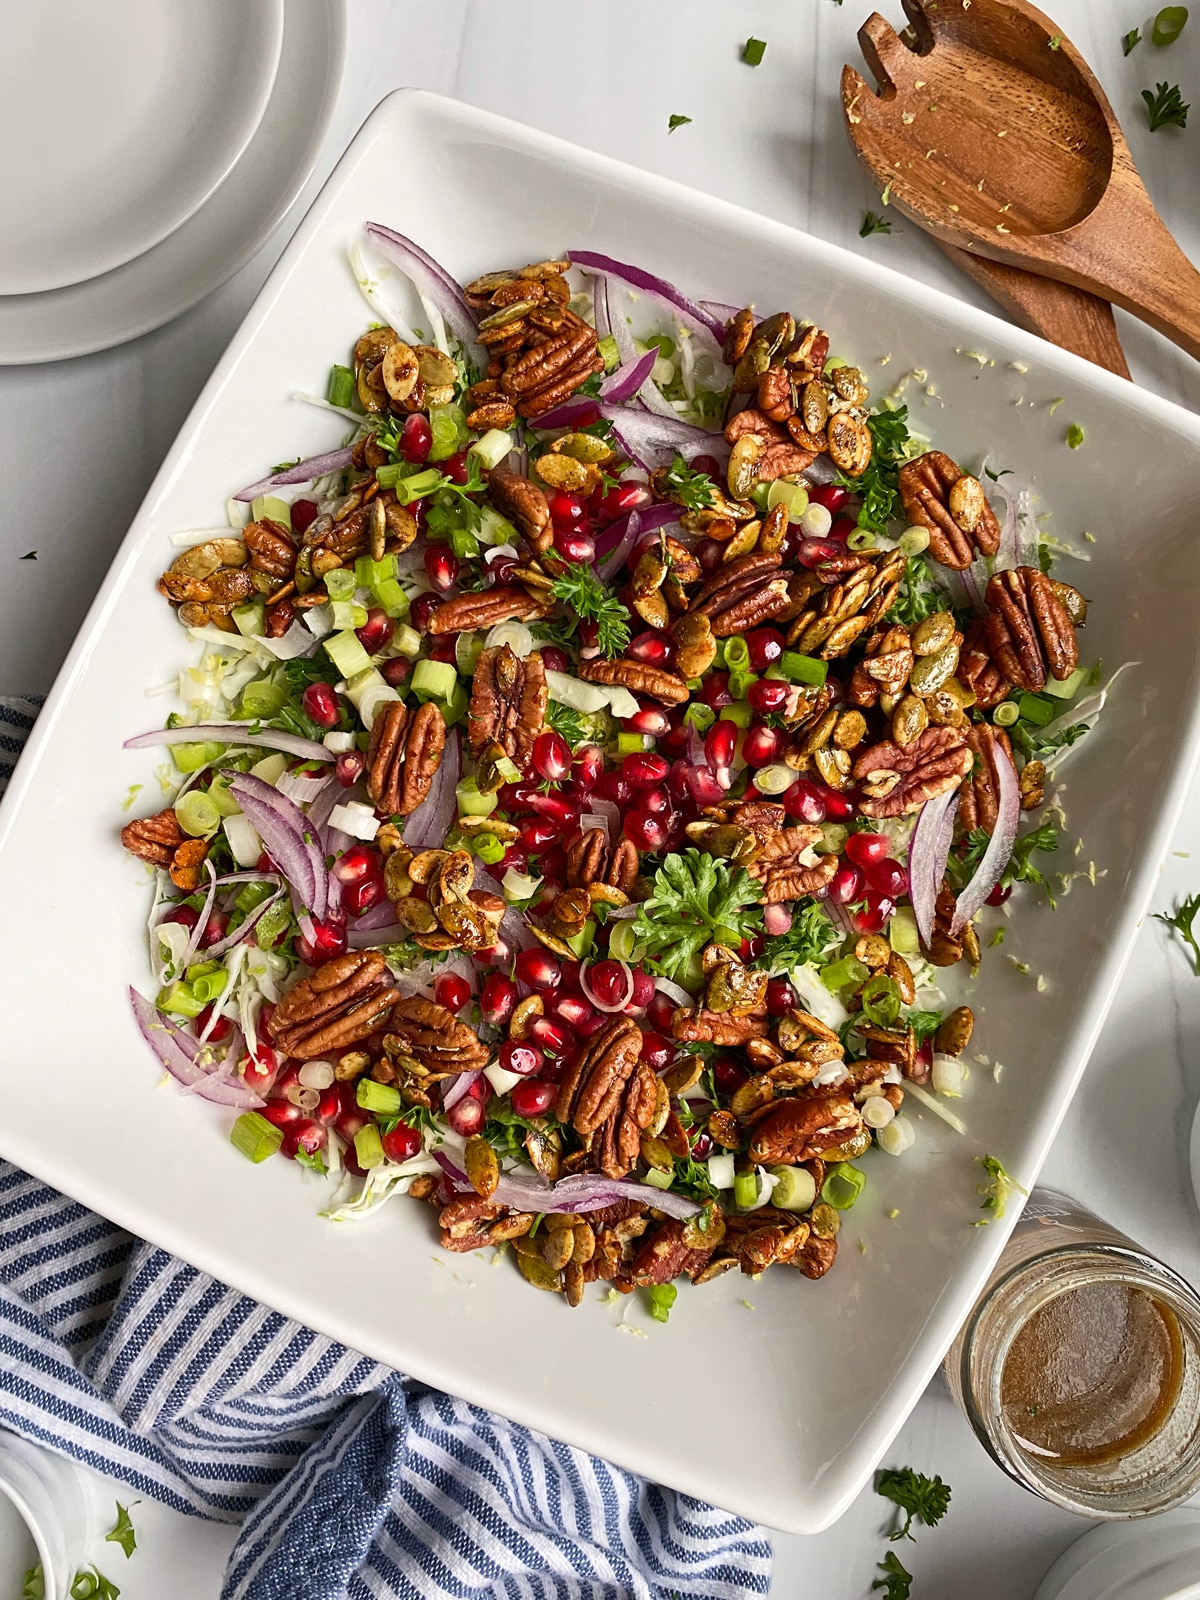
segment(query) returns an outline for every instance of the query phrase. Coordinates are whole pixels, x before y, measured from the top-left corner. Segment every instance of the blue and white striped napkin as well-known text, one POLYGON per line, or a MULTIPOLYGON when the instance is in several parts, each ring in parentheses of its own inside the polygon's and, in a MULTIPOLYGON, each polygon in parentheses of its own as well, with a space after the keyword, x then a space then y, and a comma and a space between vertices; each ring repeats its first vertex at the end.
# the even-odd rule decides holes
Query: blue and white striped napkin
MULTIPOLYGON (((81 1461, 182 1512, 241 1524, 221 1600, 436 1600, 482 1596, 492 1600, 743 1600, 770 1588, 771 1547, 755 1525, 624 1473, 584 1453, 422 1386, 282 1317, 111 1224, 7 1163, 0 1162, 0 1426, 81 1461)), ((38 711, 35 701, 0 701, 0 790, 38 711)))

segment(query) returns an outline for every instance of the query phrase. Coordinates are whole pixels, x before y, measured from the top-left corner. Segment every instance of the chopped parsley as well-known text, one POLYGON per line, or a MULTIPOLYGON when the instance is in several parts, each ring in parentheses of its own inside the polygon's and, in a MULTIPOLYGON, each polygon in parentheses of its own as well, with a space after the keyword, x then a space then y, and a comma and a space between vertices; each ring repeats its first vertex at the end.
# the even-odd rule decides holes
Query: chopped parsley
POLYGON ((988 1213, 988 1217, 974 1225, 985 1226, 993 1217, 999 1219, 1005 1214, 1008 1198, 1013 1191, 1023 1195, 1027 1193, 1007 1172, 1002 1163, 994 1156, 984 1155, 974 1158, 982 1167, 989 1181, 978 1185, 976 1191, 982 1198, 980 1209, 988 1213))
POLYGON ((674 132, 677 128, 691 123, 693 119, 689 116, 678 114, 670 114, 668 121, 668 133, 674 132))
POLYGON ((865 214, 859 230, 860 237, 866 238, 875 233, 890 233, 892 224, 890 220, 869 210, 865 214))
POLYGON ((579 621, 595 621, 597 629, 597 641, 601 654, 610 659, 620 653, 630 641, 629 611, 599 578, 591 566, 583 562, 567 563, 566 570, 553 579, 553 594, 572 610, 579 621))
MULTIPOLYGON (((1042 871, 1032 860, 1034 853, 1050 853, 1058 848, 1061 831, 1052 820, 1047 819, 1038 827, 1016 840, 1010 859, 999 881, 1003 888, 1017 882, 1026 882, 1045 887, 1052 904, 1053 900, 1042 871)), ((951 856, 949 865, 960 887, 971 879, 991 840, 983 829, 974 829, 967 835, 965 854, 951 856)))
POLYGON ((883 1560, 878 1565, 887 1576, 872 1583, 872 1590, 881 1589, 885 1590, 884 1600, 909 1600, 913 1576, 904 1568, 895 1551, 888 1551, 883 1560))
POLYGON ((128 1560, 136 1548, 136 1534, 130 1517, 128 1508, 116 1501, 117 1519, 114 1525, 105 1536, 105 1541, 119 1544, 128 1560))
POLYGON ((1197 975, 1200 976, 1200 946, 1195 935, 1194 924, 1197 913, 1200 909, 1200 893, 1186 898, 1177 907, 1173 914, 1154 913, 1154 917, 1176 931, 1190 951, 1189 958, 1197 975))
POLYGON ((943 1020, 943 1013, 935 1011, 912 1010, 903 1017, 903 1022, 913 1029, 918 1045, 923 1044, 928 1037, 937 1031, 943 1020))
POLYGON ((1083 429, 1078 423, 1071 423, 1066 432, 1066 440, 1068 447, 1074 450, 1079 448, 1084 444, 1085 434, 1083 429))
POLYGON ((893 1529, 889 1536, 893 1542, 904 1538, 913 1539, 910 1529, 913 1518, 928 1527, 934 1527, 947 1512, 951 1496, 951 1489, 939 1476, 929 1477, 907 1467, 899 1469, 884 1469, 879 1475, 876 1485, 876 1493, 894 1502, 904 1516, 904 1521, 893 1529))
POLYGON ((762 62, 766 47, 766 41, 751 37, 746 40, 741 53, 741 59, 746 65, 757 66, 762 62))
POLYGON ((887 614, 888 621, 911 627, 938 611, 948 607, 948 596, 934 579, 928 561, 914 557, 909 560, 894 603, 887 614))
POLYGON ((1184 102, 1178 85, 1170 86, 1164 82, 1156 85, 1156 92, 1142 90, 1142 97, 1147 106, 1150 131, 1154 132, 1166 126, 1186 127, 1190 104, 1184 102))
POLYGON ((736 949, 742 940, 762 928, 760 887, 745 871, 690 847, 681 854, 668 854, 655 874, 652 896, 640 905, 634 925, 635 939, 643 945, 656 970, 676 982, 682 982, 705 945, 715 941, 736 949))
POLYGON ((606 711, 585 713, 551 700, 547 704, 546 723, 563 736, 573 752, 584 744, 593 742, 603 744, 607 741, 611 731, 611 719, 606 711))
POLYGON ((1137 45, 1141 42, 1142 36, 1139 29, 1135 27, 1122 37, 1122 42, 1123 54, 1127 57, 1137 45))
POLYGON ((1013 746, 1029 760, 1042 760, 1059 750, 1069 748, 1090 731, 1090 724, 1085 721, 1078 722, 1046 737, 1035 725, 1020 721, 1008 729, 1013 746))
POLYGON ((786 933, 772 938, 767 949, 751 965, 774 972, 785 973, 802 966, 824 963, 830 953, 841 941, 843 935, 831 922, 820 904, 810 899, 794 905, 792 925, 786 933))
POLYGON ((895 409, 877 412, 867 417, 867 425, 872 437, 872 454, 870 464, 861 476, 853 478, 838 472, 837 483, 861 497, 861 508, 858 515, 858 527, 879 534, 884 533, 895 514, 899 497, 898 474, 900 466, 909 458, 912 443, 907 426, 907 407, 901 406, 895 409))
POLYGON ((714 502, 713 480, 706 474, 692 469, 681 454, 677 454, 661 480, 662 490, 667 497, 691 511, 697 511, 711 506, 714 502))

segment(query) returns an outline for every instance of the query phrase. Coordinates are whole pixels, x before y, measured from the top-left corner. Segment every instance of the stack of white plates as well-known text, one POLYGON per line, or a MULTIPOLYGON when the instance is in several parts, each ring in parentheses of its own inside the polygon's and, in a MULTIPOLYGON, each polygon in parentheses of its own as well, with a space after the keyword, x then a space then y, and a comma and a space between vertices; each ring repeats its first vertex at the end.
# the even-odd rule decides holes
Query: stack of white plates
POLYGON ((55 360, 122 343, 177 316, 225 281, 262 243, 295 198, 317 159, 340 81, 344 44, 344 0, 37 0, 36 4, 6 6, 0 81, 0 365, 55 360))

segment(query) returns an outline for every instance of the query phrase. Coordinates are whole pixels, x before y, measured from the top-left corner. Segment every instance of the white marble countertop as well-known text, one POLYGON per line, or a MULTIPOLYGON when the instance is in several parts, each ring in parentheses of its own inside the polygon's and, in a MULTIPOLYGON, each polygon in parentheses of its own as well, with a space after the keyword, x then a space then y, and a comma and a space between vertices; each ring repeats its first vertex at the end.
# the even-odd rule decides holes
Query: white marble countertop
MULTIPOLYGON (((516 0, 349 0, 349 50, 340 103, 316 174, 269 245, 224 288, 176 323, 122 348, 55 366, 0 370, 0 481, 7 510, 0 535, 0 695, 47 690, 128 522, 193 400, 318 186, 372 106, 394 86, 422 85, 519 119, 815 232, 979 304, 988 303, 917 229, 895 216, 891 235, 858 238, 863 211, 879 201, 846 146, 836 92, 842 62, 860 62, 855 31, 873 7, 865 0, 609 0, 595 7, 516 0), (768 41, 765 62, 752 72, 737 57, 749 33, 768 41), (670 113, 689 114, 693 123, 667 136, 670 113)), ((1200 1087, 1200 984, 1160 924, 1147 921, 1080 1093, 1063 1125, 1043 1178, 1101 1213, 1195 1281, 1200 1281, 1200 1232, 1188 1171, 1188 1137, 1200 1087)), ((953 1486, 953 1505, 942 1526, 903 1548, 919 1599, 1016 1600, 1030 1600, 1050 1562, 1088 1526, 1018 1490, 991 1464, 937 1382, 900 1433, 888 1461, 938 1473, 953 1486)), ((1153 197, 1190 257, 1200 262, 1195 145, 1200 129, 1148 134, 1138 91, 1164 77, 1200 92, 1200 19, 1166 52, 1145 44, 1125 60, 1120 36, 1146 19, 1136 0, 1047 0, 1057 21, 1088 58, 1111 96, 1153 197)), ((142 1503, 140 1554, 117 1574, 126 1600, 214 1600, 233 1532, 142 1503)), ((775 1593, 865 1597, 882 1551, 885 1504, 867 1490, 839 1524, 816 1537, 778 1537, 775 1593)), ((1142 326, 1119 317, 1135 381, 1200 410, 1200 367, 1142 326)), ((1165 864, 1156 909, 1200 886, 1200 792, 1196 793, 1165 864)), ((900 26, 897 3, 881 7, 900 26)))

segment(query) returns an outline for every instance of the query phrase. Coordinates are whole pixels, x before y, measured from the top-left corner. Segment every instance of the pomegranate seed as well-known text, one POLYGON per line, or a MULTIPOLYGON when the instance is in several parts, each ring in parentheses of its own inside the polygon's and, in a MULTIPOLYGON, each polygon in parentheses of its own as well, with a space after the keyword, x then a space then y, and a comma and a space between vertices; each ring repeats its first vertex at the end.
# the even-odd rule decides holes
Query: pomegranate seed
POLYGON ((526 849, 520 844, 514 843, 507 846, 500 864, 505 870, 512 868, 523 874, 527 872, 529 863, 526 849))
POLYGON ((749 730, 743 742, 742 753, 745 760, 750 767, 759 768, 774 762, 780 753, 782 742, 779 730, 760 726, 749 730))
POLYGON ((752 630, 746 634, 745 639, 749 652, 751 670, 760 673, 780 660, 785 648, 785 637, 779 630, 769 627, 765 627, 752 630))
POLYGON ((531 1017, 526 1025, 528 1035, 542 1050, 549 1057, 560 1058, 574 1047, 575 1040, 571 1029, 564 1021, 545 1015, 531 1017))
POLYGON ((835 517, 828 538, 843 545, 850 535, 858 531, 858 525, 854 518, 846 516, 835 517))
MULTIPOLYGON (((182 904, 176 906, 161 919, 162 922, 178 923, 191 931, 196 927, 199 919, 199 914, 194 908, 182 904)), ((257 870, 264 871, 274 871, 273 866, 263 868, 261 860, 257 870)))
POLYGON ((677 1008, 676 1002, 663 992, 657 990, 647 1009, 647 1020, 654 1032, 670 1037, 674 1013, 677 1008))
POLYGON ((471 1137, 478 1133, 484 1122, 485 1112, 483 1105, 470 1095, 465 1095, 446 1112, 446 1119, 453 1130, 462 1137, 471 1137))
POLYGON ((720 719, 710 729, 704 740, 704 749, 705 757, 710 767, 717 770, 730 767, 734 758, 738 729, 735 723, 726 719, 720 719))
POLYGON ((584 657, 592 657, 599 653, 599 631, 597 622, 589 618, 581 623, 579 636, 581 653, 584 657))
POLYGON ((669 667, 674 659, 674 644, 668 635, 659 630, 649 629, 636 636, 630 643, 625 653, 629 657, 652 666, 669 667))
POLYGON ((643 1031, 640 1058, 648 1064, 656 1072, 661 1072, 674 1058, 677 1049, 671 1041, 654 1031, 643 1031))
POLYGON ((578 1039, 583 1041, 597 1033, 611 1018, 602 1012, 593 1012, 591 1016, 578 1024, 574 1030, 578 1039))
POLYGON ((307 1118, 301 1118, 286 1128, 280 1149, 282 1154, 289 1159, 294 1159, 299 1150, 310 1156, 316 1155, 325 1145, 327 1138, 327 1129, 318 1122, 307 1118))
POLYGON ((854 926, 860 933, 869 934, 878 933, 884 928, 896 909, 895 902, 891 897, 881 894, 874 890, 868 890, 866 894, 866 905, 862 910, 852 913, 851 919, 854 926))
POLYGON ((625 998, 629 989, 629 980, 621 964, 612 958, 592 964, 587 973, 589 987, 601 1005, 612 1006, 627 1002, 625 998))
POLYGON ((344 884, 355 884, 380 873, 381 861, 377 852, 362 845, 356 845, 347 850, 337 861, 332 869, 335 876, 344 884))
POLYGON ((335 1129, 344 1140, 352 1141, 354 1136, 366 1123, 367 1117, 357 1105, 355 1085, 352 1081, 335 1086, 339 1089, 341 1105, 334 1122, 335 1129))
POLYGON ((439 464, 443 475, 447 477, 454 483, 462 485, 468 481, 469 473, 467 451, 464 449, 456 452, 444 461, 439 464))
POLYGON ((560 796, 545 794, 536 789, 529 799, 529 805, 536 814, 553 822, 560 831, 575 822, 578 814, 576 808, 567 800, 560 796))
POLYGON ((348 914, 355 917, 361 916, 373 907, 381 903, 386 896, 384 879, 380 875, 367 878, 343 889, 341 900, 342 905, 348 914))
POLYGON ((513 581, 513 575, 520 564, 516 557, 502 556, 486 565, 486 571, 490 578, 492 583, 498 585, 507 585, 513 581))
POLYGON ((298 533, 303 533, 316 518, 319 513, 319 507, 315 501, 305 498, 296 500, 292 503, 290 521, 293 530, 298 533))
POLYGON ((273 1048, 259 1039, 255 1052, 247 1055, 242 1064, 243 1079, 249 1087, 260 1093, 265 1093, 271 1086, 278 1070, 278 1059, 273 1048))
POLYGON ((1003 904, 1010 898, 1013 886, 998 884, 991 891, 987 897, 985 903, 990 906, 998 906, 1003 904))
POLYGON ((466 1005, 471 996, 471 987, 466 978, 456 973, 447 973, 437 979, 435 986, 435 1001, 453 1013, 457 1013, 466 1005))
POLYGON ((200 1036, 208 1026, 207 1042, 216 1044, 227 1038, 232 1031, 233 1024, 227 1016, 218 1016, 209 1028, 210 1020, 213 1016, 213 1008, 211 1004, 204 1007, 195 1019, 193 1025, 196 1035, 200 1036))
POLYGON ((553 548, 565 560, 571 563, 582 563, 590 566, 595 561, 596 553, 595 542, 591 535, 582 529, 566 528, 556 528, 553 538, 553 548))
POLYGON ((842 556, 844 552, 840 543, 829 539, 803 539, 796 552, 796 559, 801 565, 811 569, 815 568, 825 561, 842 556))
POLYGON ((865 870, 867 881, 871 889, 894 900, 907 891, 908 878, 907 869, 894 859, 886 857, 884 860, 868 865, 865 870))
POLYGON ((611 801, 621 807, 628 805, 632 794, 629 784, 619 772, 603 772, 595 786, 595 793, 599 798, 611 801))
POLYGON ((531 1119, 544 1115, 557 1099, 557 1086, 543 1079, 534 1078, 513 1087, 510 1097, 510 1103, 516 1115, 523 1118, 531 1119))
POLYGON ((507 1040, 500 1046, 499 1059, 500 1065, 504 1070, 523 1076, 531 1076, 539 1071, 543 1064, 543 1053, 536 1045, 525 1041, 507 1040))
POLYGON ((421 1151, 421 1137, 418 1131, 402 1121, 380 1137, 385 1156, 391 1161, 401 1162, 411 1159, 421 1151))
POLYGON ((689 730, 683 723, 668 727, 666 732, 658 736, 659 751, 673 760, 685 756, 689 742, 689 730))
POLYGON ((340 708, 337 696, 332 686, 328 683, 318 680, 309 684, 302 694, 302 708, 312 721, 327 729, 335 729, 340 719, 340 708))
POLYGON ((378 654, 390 644, 396 624, 380 607, 369 608, 367 622, 361 627, 355 630, 356 636, 369 655, 378 654))
POLYGON ((569 960, 563 959, 561 969, 561 975, 560 990, 575 994, 582 994, 581 975, 584 966, 581 961, 573 959, 569 960))
POLYGON ((229 915, 225 912, 213 910, 210 914, 200 935, 198 943, 200 949, 206 949, 217 943, 227 935, 229 927, 229 915))
POLYGON ((691 1156, 696 1160, 705 1160, 715 1150, 715 1144, 711 1136, 703 1128, 697 1128, 689 1134, 691 1156))
POLYGON ((731 1095, 748 1080, 748 1072, 737 1059, 729 1056, 718 1056, 713 1059, 713 1073, 714 1083, 719 1093, 726 1096, 731 1095))
POLYGON ((704 575, 711 575, 723 563, 724 553, 724 544, 712 539, 704 539, 698 543, 694 552, 699 562, 704 575))
POLYGON ((783 978, 772 978, 768 983, 766 994, 766 1003, 768 1014, 774 1016, 783 1016, 800 1004, 797 993, 789 981, 783 978))
POLYGON ((430 618, 442 603, 439 595, 434 593, 423 593, 412 600, 410 610, 410 622, 412 627, 421 633, 427 632, 430 618))
POLYGON ((598 745, 584 745, 575 754, 572 769, 572 782, 575 788, 586 793, 594 790, 604 770, 604 753, 598 745))
POLYGON ((841 486, 830 484, 810 487, 808 493, 810 503, 819 505, 835 515, 841 511, 849 500, 849 491, 841 486))
POLYGON ((544 670, 565 673, 570 673, 570 662, 566 652, 556 645, 543 645, 540 649, 544 670))
POLYGON ((843 860, 840 864, 829 885, 828 898, 842 905, 853 903, 861 898, 864 890, 864 876, 862 870, 851 862, 843 860))
POLYGON ((649 504, 651 497, 650 492, 646 485, 638 482, 619 483, 602 496, 597 510, 602 521, 610 522, 621 516, 627 515, 631 511, 640 509, 649 504))
POLYGON ((569 993, 560 991, 552 997, 549 1006, 549 1014, 561 1021, 569 1028, 573 1030, 586 1023, 596 1014, 594 1008, 582 994, 573 992, 569 993))
POLYGON ((481 992, 480 1000, 482 1020, 493 1026, 503 1026, 508 1020, 516 1004, 517 992, 515 984, 503 974, 493 973, 485 979, 481 992))
POLYGON ((716 775, 709 768, 695 766, 690 768, 689 785, 691 797, 697 806, 708 806, 720 804, 726 794, 716 775))
POLYGON ((530 948, 518 953, 515 963, 515 976, 518 981, 537 991, 545 993, 557 989, 561 980, 561 965, 553 954, 542 948, 530 948))
POLYGON ((666 842, 669 831, 662 818, 642 809, 635 809, 625 816, 623 827, 624 834, 640 852, 654 852, 662 849, 666 842))
POLYGON ((868 832, 862 832, 849 835, 845 847, 845 853, 851 860, 864 869, 885 859, 888 855, 889 843, 886 835, 868 832))
POLYGON ((585 506, 578 496, 565 490, 556 490, 549 498, 548 504, 552 521, 556 528, 574 527, 582 521, 585 515, 585 506))
POLYGON ((456 583, 459 573, 459 560, 446 544, 432 544, 427 547, 424 554, 424 565, 426 573, 435 590, 447 591, 456 583))
POLYGON ((622 719, 621 725, 624 730, 657 739, 670 731, 670 723, 666 712, 658 707, 644 707, 631 717, 622 719))
POLYGON ((552 729, 546 729, 536 739, 533 747, 532 760, 534 768, 543 778, 556 783, 562 781, 571 769, 572 761, 570 748, 561 734, 552 729))
POLYGON ((709 454, 703 453, 691 458, 690 465, 693 471, 705 474, 710 477, 720 477, 723 472, 716 458, 709 454))
POLYGON ((340 1085, 335 1082, 323 1091, 315 1113, 316 1120, 320 1121, 323 1125, 329 1125, 336 1121, 342 1110, 342 1098, 340 1092, 340 1085))
POLYGON ((358 750, 339 753, 335 762, 335 776, 339 784, 347 789, 353 787, 362 776, 366 764, 365 755, 358 750))
POLYGON ((918 1068, 917 1081, 922 1082, 926 1081, 932 1066, 933 1046, 932 1039, 926 1038, 918 1048, 916 1054, 916 1061, 918 1068))
POLYGON ((347 947, 345 923, 330 917, 323 922, 313 922, 314 937, 311 942, 302 935, 297 941, 297 948, 302 960, 311 966, 318 966, 345 953, 347 947))
POLYGON ((751 706, 758 715, 764 716, 782 711, 786 705, 792 686, 783 680, 767 678, 762 678, 748 687, 747 698, 751 706))
POLYGON ((284 1099, 270 1099, 258 1108, 261 1115, 273 1125, 285 1128, 301 1120, 303 1115, 299 1107, 284 1099))
POLYGON ((729 673, 722 671, 709 673, 704 679, 700 697, 711 709, 718 711, 733 703, 733 697, 729 691, 729 673))
POLYGON ((633 992, 625 1010, 642 1016, 646 1011, 656 992, 653 978, 640 967, 635 967, 632 972, 633 984, 633 992))
POLYGON ((853 803, 845 796, 821 784, 819 791, 825 806, 826 820, 835 821, 842 821, 851 817, 854 812, 853 803))
POLYGON ((558 835, 559 825, 546 817, 530 817, 521 824, 521 843, 529 853, 537 853, 555 840, 558 835))
POLYGON ((622 760, 621 775, 631 788, 640 790, 653 788, 662 783, 669 771, 669 763, 662 757, 652 753, 629 753, 622 760))
POLYGON ((672 802, 670 794, 666 788, 660 786, 652 789, 641 791, 639 795, 642 809, 649 812, 653 815, 667 817, 672 810, 672 802))
POLYGON ((755 960, 764 952, 766 944, 765 934, 759 932, 747 939, 742 939, 739 950, 739 954, 744 962, 755 960))
POLYGON ((380 663, 379 670, 385 681, 391 687, 398 688, 407 680, 412 672, 412 662, 406 656, 397 656, 380 663))
POLYGON ((418 413, 407 416, 402 428, 399 443, 399 452, 406 462, 413 464, 422 464, 427 461, 432 447, 432 432, 430 423, 425 415, 418 413))

